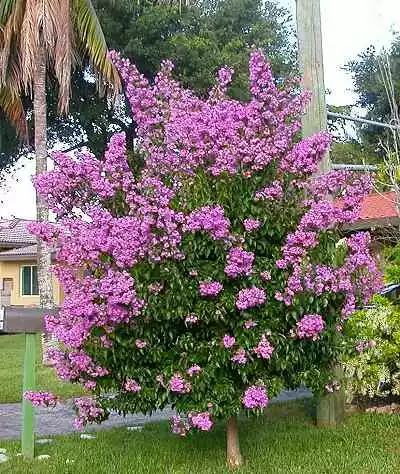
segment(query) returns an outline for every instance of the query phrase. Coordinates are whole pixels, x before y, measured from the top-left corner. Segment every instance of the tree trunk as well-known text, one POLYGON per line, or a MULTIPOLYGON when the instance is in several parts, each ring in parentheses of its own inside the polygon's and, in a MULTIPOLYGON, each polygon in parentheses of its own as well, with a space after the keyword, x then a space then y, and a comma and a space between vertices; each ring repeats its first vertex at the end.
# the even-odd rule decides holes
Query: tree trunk
POLYGON ((237 420, 236 415, 228 419, 227 426, 227 463, 230 468, 235 469, 239 467, 242 463, 242 459, 240 451, 239 441, 237 420))
MULTIPOLYGON (((39 47, 36 63, 33 88, 34 98, 34 131, 36 167, 36 174, 42 173, 47 171, 47 118, 46 89, 46 57, 44 47, 39 47)), ((54 307, 53 290, 51 268, 51 249, 38 238, 37 247, 38 281, 40 300, 40 306, 45 309, 50 309, 54 307)), ((38 193, 36 193, 36 219, 40 222, 49 220, 49 210, 47 205, 38 193)), ((43 334, 42 340, 43 358, 43 363, 48 365, 48 360, 46 357, 46 352, 48 348, 52 343, 52 338, 43 334)))

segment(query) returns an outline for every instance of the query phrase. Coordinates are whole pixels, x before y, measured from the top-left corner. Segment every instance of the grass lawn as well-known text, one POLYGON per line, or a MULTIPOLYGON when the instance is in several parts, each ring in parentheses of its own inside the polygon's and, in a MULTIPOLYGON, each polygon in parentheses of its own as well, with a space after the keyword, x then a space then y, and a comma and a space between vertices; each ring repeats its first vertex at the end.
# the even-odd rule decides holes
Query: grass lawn
MULTIPOLYGON (((371 414, 355 414, 348 417, 344 426, 337 428, 315 428, 303 406, 292 404, 271 406, 264 418, 245 420, 240 423, 241 443, 245 464, 237 473, 256 474, 392 474, 400 472, 400 418, 395 416, 371 414)), ((28 462, 14 456, 20 448, 17 442, 0 442, 0 446, 8 450, 12 460, 0 465, 0 473, 21 474, 100 474, 116 473, 121 474, 217 474, 230 472, 225 466, 225 443, 223 426, 219 425, 212 433, 198 433, 185 439, 180 439, 170 434, 168 424, 164 422, 147 425, 142 432, 130 432, 122 428, 98 433, 96 439, 82 440, 76 435, 55 438, 54 445, 38 446, 38 454, 49 454, 51 459, 28 462)))
MULTIPOLYGON (((24 354, 24 335, 0 335, 0 403, 17 402, 21 400, 22 392, 23 362, 24 354)), ((65 398, 82 393, 82 389, 78 386, 65 383, 59 380, 51 369, 41 365, 41 346, 40 335, 38 335, 37 346, 37 389, 52 392, 65 398)))

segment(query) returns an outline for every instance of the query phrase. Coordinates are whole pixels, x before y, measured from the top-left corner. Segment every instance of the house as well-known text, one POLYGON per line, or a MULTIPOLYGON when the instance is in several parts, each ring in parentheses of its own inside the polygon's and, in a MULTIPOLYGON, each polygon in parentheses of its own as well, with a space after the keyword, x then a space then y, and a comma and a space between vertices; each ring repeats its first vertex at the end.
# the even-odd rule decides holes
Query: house
MULTIPOLYGON (((5 305, 12 305, 35 306, 39 305, 38 277, 37 272, 37 263, 36 259, 37 251, 36 238, 26 229, 30 221, 20 219, 0 220, 0 306, 5 305)), ((53 287, 55 303, 57 306, 62 299, 62 291, 58 282, 53 275, 53 287)))
POLYGON ((364 198, 360 218, 350 226, 352 230, 360 230, 369 229, 376 232, 388 231, 400 227, 400 218, 396 203, 397 201, 395 192, 385 192, 383 193, 374 193, 364 198))

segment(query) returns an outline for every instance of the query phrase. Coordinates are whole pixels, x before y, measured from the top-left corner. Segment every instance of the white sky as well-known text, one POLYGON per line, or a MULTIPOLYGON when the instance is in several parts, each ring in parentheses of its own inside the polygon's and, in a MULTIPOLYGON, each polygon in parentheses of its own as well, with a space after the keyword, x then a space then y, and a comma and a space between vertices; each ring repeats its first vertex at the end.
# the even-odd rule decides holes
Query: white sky
MULTIPOLYGON (((389 45, 392 35, 392 31, 400 31, 400 0, 321 0, 324 54, 325 86, 332 93, 327 97, 328 103, 336 105, 352 104, 355 99, 350 78, 341 68, 348 60, 353 58, 364 49, 373 43, 378 48, 389 45)), ((33 188, 30 178, 34 171, 34 161, 26 159, 22 159, 13 175, 9 177, 0 189, 0 217, 7 218, 14 216, 24 218, 35 218, 35 200, 33 188)), ((280 0, 279 3, 288 8, 295 14, 295 0, 280 0)))

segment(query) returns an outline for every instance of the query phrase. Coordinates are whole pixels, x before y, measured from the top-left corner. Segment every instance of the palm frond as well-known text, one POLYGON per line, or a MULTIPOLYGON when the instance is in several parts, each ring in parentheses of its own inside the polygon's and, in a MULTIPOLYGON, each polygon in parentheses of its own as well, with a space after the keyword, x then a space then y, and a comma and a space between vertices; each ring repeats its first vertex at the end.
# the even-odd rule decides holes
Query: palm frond
POLYGON ((13 10, 14 10, 17 2, 17 0, 1 0, 0 3, 0 31, 2 28, 6 23, 13 10))
POLYGON ((105 39, 99 22, 91 0, 72 0, 72 22, 74 26, 75 32, 80 45, 91 62, 95 70, 99 75, 99 86, 102 86, 101 82, 103 78, 107 83, 113 87, 115 93, 120 90, 121 84, 119 75, 114 66, 108 58, 108 51, 105 39))
POLYGON ((73 60, 73 35, 71 21, 71 17, 70 0, 59 0, 59 12, 57 12, 59 20, 57 26, 57 32, 55 46, 53 56, 55 74, 59 83, 59 100, 58 105, 60 112, 66 114, 68 111, 70 92, 71 80, 71 72, 73 60))
POLYGON ((40 18, 42 14, 40 10, 43 5, 41 0, 26 0, 26 4, 19 37, 20 41, 21 68, 22 76, 22 81, 27 91, 29 87, 32 84, 35 70, 38 47, 40 43, 40 32, 38 26, 40 23, 40 18))
POLYGON ((2 86, 4 87, 0 87, 0 110, 3 111, 5 115, 16 129, 19 135, 23 141, 27 141, 28 135, 27 123, 24 108, 20 96, 16 94, 8 87, 2 86))

